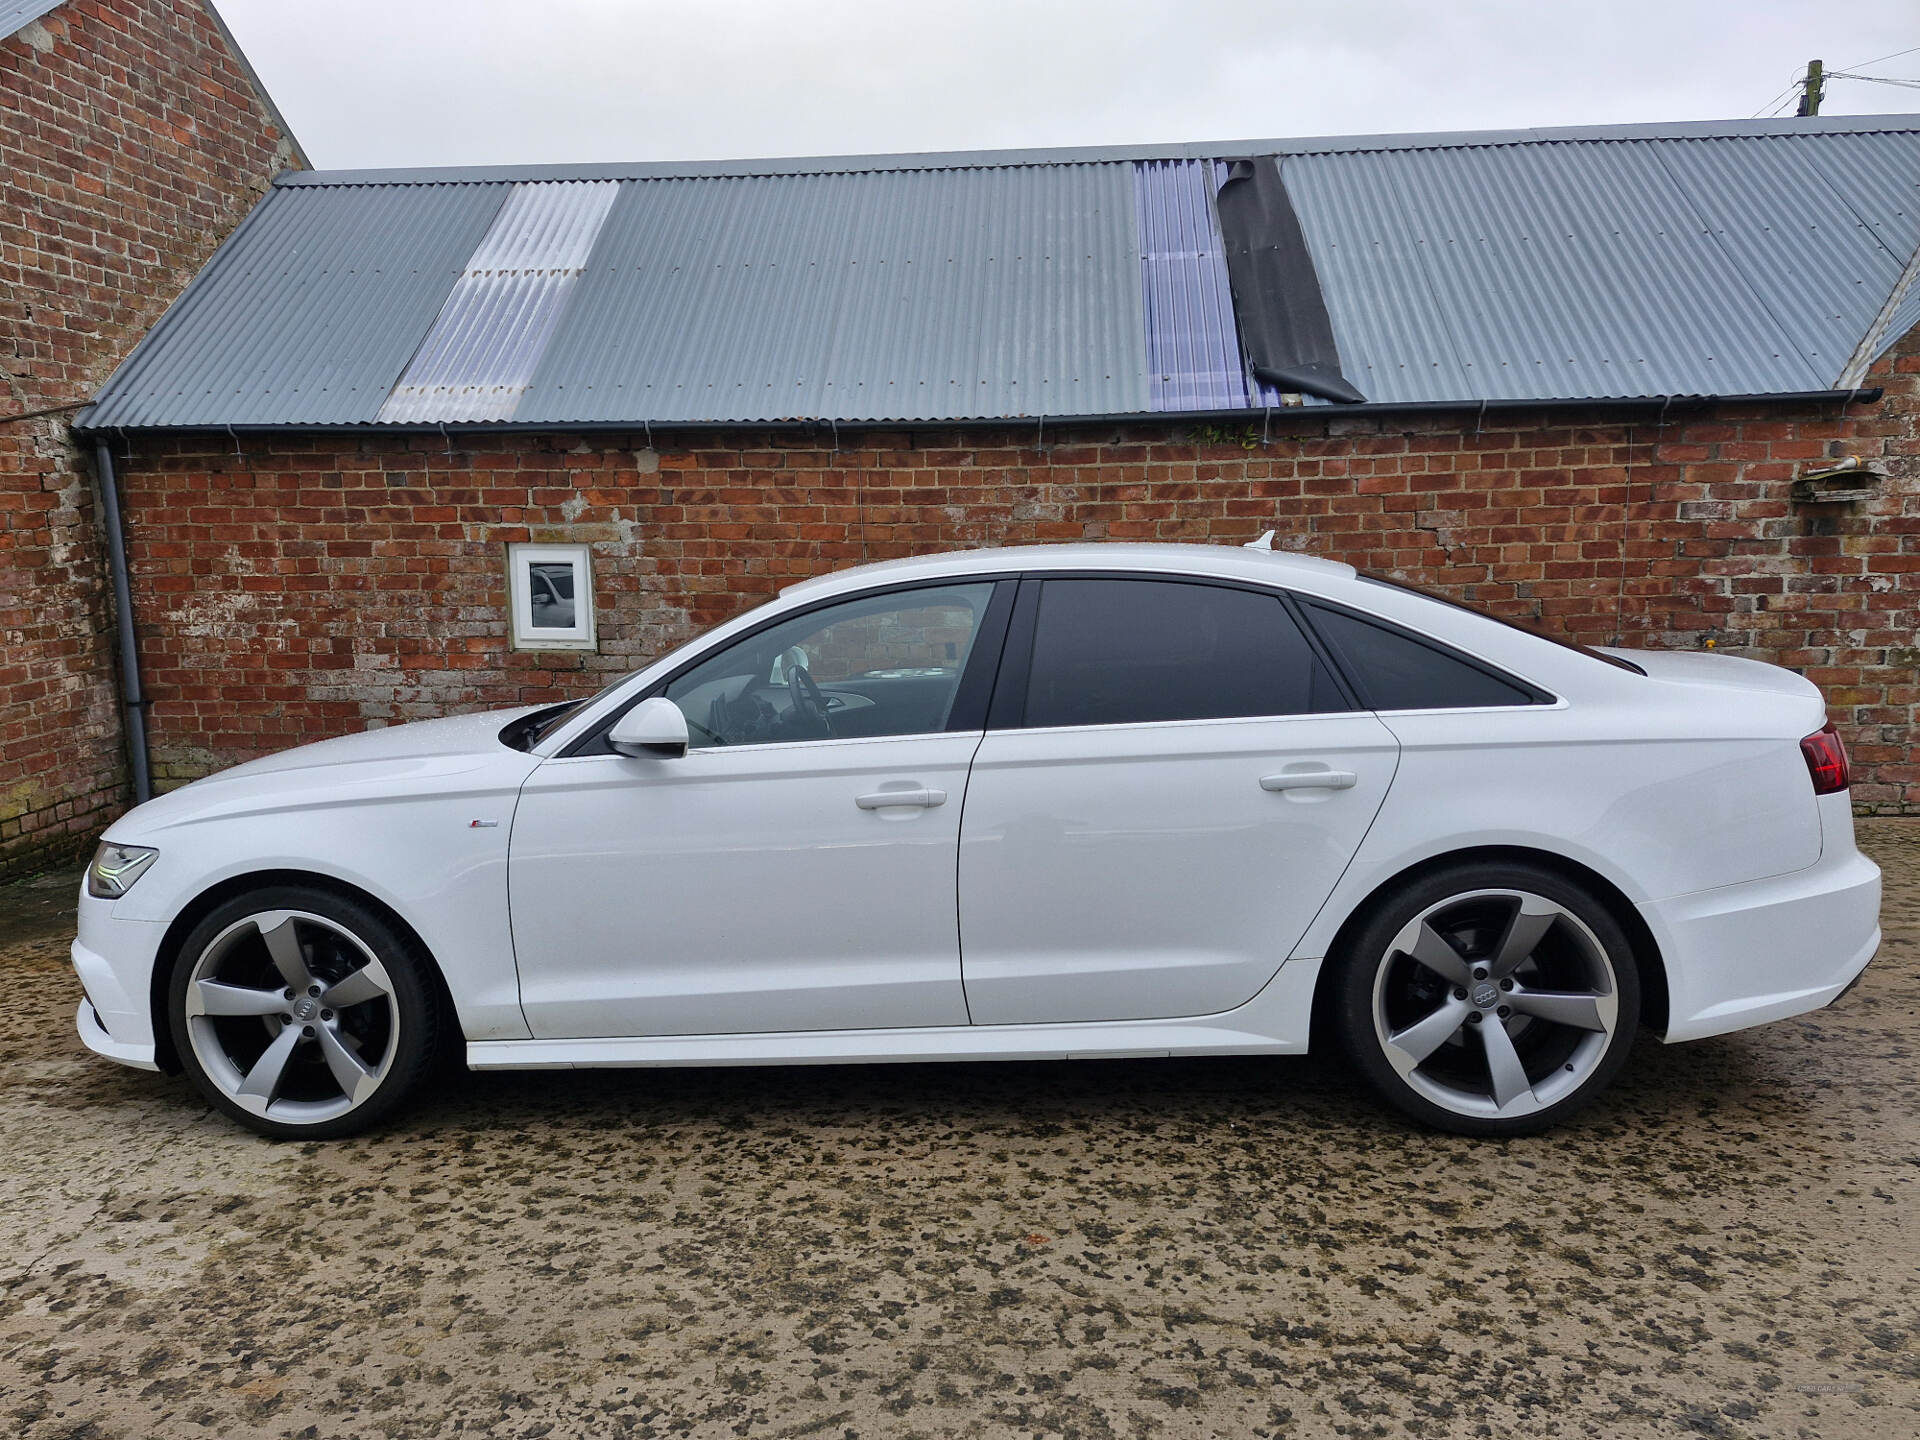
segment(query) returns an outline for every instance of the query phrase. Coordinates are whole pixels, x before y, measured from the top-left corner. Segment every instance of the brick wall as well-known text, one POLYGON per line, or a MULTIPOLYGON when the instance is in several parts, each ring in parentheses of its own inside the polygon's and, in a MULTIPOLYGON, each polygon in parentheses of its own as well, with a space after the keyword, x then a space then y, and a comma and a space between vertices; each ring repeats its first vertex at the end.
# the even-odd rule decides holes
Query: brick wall
POLYGON ((1087 538, 1237 542, 1277 527, 1283 544, 1440 588, 1508 616, 1539 618, 1587 642, 1716 648, 1792 664, 1826 687, 1858 760, 1857 802, 1882 812, 1920 813, 1920 772, 1911 755, 1920 700, 1915 631, 1920 625, 1920 344, 1911 338, 1875 371, 1888 396, 1873 406, 1695 411, 1627 420, 1596 413, 1379 420, 1295 412, 1275 420, 1273 433, 1196 433, 1188 426, 1068 431, 1036 446, 1034 432, 841 436, 742 434, 646 449, 644 437, 512 436, 246 439, 143 441, 126 469, 136 593, 151 690, 156 768, 167 784, 304 740, 461 709, 544 701, 582 694, 796 578, 855 562, 947 547, 1087 538), (592 543, 600 640, 598 653, 514 653, 506 643, 506 544, 527 541, 592 543), (1789 503, 1789 480, 1810 462, 1841 452, 1876 458, 1893 475, 1875 500, 1821 510, 1789 503))
POLYGON ((83 400, 108 374, 294 155, 199 0, 71 0, 0 43, 0 875, 45 862, 84 845, 124 804, 126 785, 105 576, 90 468, 68 439, 63 417, 7 418, 83 400))

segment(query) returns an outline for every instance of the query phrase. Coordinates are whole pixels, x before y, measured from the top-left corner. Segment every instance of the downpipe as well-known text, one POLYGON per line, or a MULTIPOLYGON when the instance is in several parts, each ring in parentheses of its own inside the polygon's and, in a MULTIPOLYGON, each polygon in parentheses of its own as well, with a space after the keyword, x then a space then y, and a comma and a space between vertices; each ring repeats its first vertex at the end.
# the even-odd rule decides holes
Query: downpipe
POLYGON ((100 485, 111 581, 114 593, 116 641, 123 698, 124 724, 136 805, 153 797, 145 713, 148 702, 143 692, 134 627, 129 575, 116 471, 110 450, 104 438, 95 440, 96 470, 100 485))

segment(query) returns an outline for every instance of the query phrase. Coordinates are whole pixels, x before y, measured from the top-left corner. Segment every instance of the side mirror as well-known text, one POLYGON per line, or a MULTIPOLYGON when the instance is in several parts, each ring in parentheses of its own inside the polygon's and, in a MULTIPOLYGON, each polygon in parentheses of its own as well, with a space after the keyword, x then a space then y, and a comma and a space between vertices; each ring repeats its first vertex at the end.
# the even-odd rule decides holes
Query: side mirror
POLYGON ((608 743, 618 752, 626 755, 665 758, 683 757, 689 748, 689 733, 685 717, 676 704, 663 696, 656 696, 643 701, 625 713, 608 734, 608 743))

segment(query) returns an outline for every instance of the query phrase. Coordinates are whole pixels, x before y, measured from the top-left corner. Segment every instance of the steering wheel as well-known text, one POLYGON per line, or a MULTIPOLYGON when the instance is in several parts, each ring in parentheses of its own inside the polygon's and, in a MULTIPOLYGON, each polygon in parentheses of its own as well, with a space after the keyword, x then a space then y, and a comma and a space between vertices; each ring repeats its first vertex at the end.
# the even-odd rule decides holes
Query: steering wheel
POLYGON ((794 664, 788 671, 788 687, 791 705, 791 721, 806 728, 811 733, 832 735, 828 704, 822 692, 805 667, 794 664))

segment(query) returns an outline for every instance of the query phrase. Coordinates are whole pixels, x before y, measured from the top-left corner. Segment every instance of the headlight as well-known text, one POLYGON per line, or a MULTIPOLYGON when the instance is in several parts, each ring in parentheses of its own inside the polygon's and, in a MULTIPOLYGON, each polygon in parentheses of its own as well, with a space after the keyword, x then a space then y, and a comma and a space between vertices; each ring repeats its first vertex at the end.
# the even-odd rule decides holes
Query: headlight
POLYGON ((118 898, 126 894, 156 859, 158 853, 156 849, 101 842, 87 871, 87 893, 97 898, 118 898))

